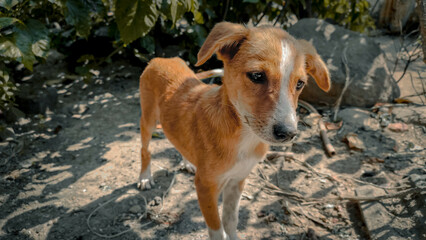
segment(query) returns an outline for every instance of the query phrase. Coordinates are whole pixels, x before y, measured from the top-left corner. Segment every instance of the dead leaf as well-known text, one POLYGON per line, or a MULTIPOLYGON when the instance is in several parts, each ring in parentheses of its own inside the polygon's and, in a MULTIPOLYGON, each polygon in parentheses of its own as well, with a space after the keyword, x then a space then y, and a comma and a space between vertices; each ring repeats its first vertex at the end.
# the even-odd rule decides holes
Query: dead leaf
POLYGON ((303 118, 303 121, 311 127, 316 126, 318 124, 319 118, 320 120, 322 116, 316 113, 312 113, 307 116, 303 118))
POLYGON ((374 108, 378 108, 387 104, 388 103, 379 103, 381 102, 377 103, 372 107, 374 108))
POLYGON ((408 125, 404 123, 399 122, 397 123, 391 123, 388 125, 388 129, 395 132, 403 132, 408 131, 408 125))
POLYGON ((343 124, 343 121, 341 121, 336 123, 332 122, 326 122, 324 123, 327 130, 337 130, 341 128, 343 124))
POLYGON ((161 134, 157 132, 153 132, 152 134, 152 138, 155 138, 160 139, 164 138, 161 134))
POLYGON ((394 102, 397 103, 414 103, 412 101, 407 99, 401 98, 398 98, 394 99, 394 102))
POLYGON ((363 142, 359 139, 357 134, 353 133, 348 133, 343 140, 343 141, 347 143, 349 148, 352 150, 361 151, 365 150, 365 147, 363 142))
POLYGON ((364 161, 364 162, 372 164, 375 163, 382 163, 386 162, 382 159, 377 157, 370 157, 365 160, 364 161))

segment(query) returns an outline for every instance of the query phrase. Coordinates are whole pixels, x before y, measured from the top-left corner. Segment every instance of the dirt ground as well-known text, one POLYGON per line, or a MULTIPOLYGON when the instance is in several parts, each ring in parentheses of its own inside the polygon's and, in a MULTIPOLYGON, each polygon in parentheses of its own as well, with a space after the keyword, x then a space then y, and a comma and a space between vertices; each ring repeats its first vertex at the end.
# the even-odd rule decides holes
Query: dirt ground
MULTIPOLYGON (((55 109, 44 114, 26 117, 13 126, 16 136, 14 140, 0 143, 0 239, 100 239, 116 235, 115 239, 208 239, 207 230, 197 202, 193 175, 183 170, 180 165, 181 157, 158 128, 150 146, 153 160, 153 174, 156 182, 155 189, 141 192, 136 187, 140 165, 139 104, 138 79, 142 69, 120 62, 104 68, 90 85, 81 80, 61 81, 50 85, 58 90, 59 101, 55 109)), ((238 229, 240 239, 369 239, 425 239, 426 203, 424 192, 407 194, 402 197, 370 202, 330 200, 340 197, 359 197, 359 189, 366 186, 389 195, 415 186, 416 178, 425 179, 426 143, 426 107, 414 104, 389 104, 373 109, 350 109, 343 112, 343 127, 328 132, 337 153, 334 157, 326 157, 316 124, 308 125, 315 120, 306 110, 300 109, 299 137, 286 147, 270 149, 276 152, 292 152, 295 159, 282 157, 267 159, 256 166, 250 175, 242 196, 238 229), (344 139, 348 134, 360 140, 362 149, 350 149, 344 139), (391 123, 405 123, 407 127, 400 132, 391 131, 386 122, 391 123), (368 215, 368 206, 379 203, 382 208, 376 217, 368 215), (372 219, 383 224, 370 225, 372 219)), ((318 108, 328 122, 333 111, 328 108, 318 108)), ((63 71, 49 66, 39 66, 38 71, 63 71)), ((411 71, 426 70, 420 59, 411 71)), ((412 95, 408 84, 404 84, 402 93, 412 95)), ((412 100, 421 103, 418 97, 410 96, 412 100)))

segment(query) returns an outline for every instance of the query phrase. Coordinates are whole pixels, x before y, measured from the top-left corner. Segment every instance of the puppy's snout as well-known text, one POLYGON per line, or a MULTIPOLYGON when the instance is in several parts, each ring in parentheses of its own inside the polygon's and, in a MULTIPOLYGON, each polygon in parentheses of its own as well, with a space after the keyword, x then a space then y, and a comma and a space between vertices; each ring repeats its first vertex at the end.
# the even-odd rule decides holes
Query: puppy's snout
POLYGON ((289 127, 281 123, 279 123, 274 125, 273 126, 273 135, 276 140, 284 141, 289 140, 296 136, 298 130, 292 127, 289 127))

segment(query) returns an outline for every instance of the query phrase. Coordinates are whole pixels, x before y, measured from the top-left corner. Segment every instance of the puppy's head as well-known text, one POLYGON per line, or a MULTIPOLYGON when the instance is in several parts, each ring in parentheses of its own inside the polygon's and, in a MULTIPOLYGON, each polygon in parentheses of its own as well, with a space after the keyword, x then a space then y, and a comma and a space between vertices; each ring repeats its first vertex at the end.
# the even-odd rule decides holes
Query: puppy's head
POLYGON ((304 40, 297 40, 281 29, 270 27, 248 28, 238 24, 223 22, 216 25, 208 36, 198 54, 197 66, 201 65, 215 53, 224 64, 224 74, 223 85, 230 100, 244 124, 248 125, 251 130, 264 141, 271 144, 281 144, 293 139, 297 132, 297 123, 296 110, 298 98, 308 78, 308 74, 312 76, 320 88, 325 91, 330 90, 330 83, 329 74, 326 66, 312 45, 304 40))

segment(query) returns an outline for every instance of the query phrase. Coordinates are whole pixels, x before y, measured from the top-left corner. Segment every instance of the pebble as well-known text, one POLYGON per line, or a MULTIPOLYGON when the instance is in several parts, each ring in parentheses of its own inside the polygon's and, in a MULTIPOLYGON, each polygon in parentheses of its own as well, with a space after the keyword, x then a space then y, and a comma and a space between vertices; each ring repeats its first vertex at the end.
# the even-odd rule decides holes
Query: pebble
POLYGON ((155 198, 149 202, 149 206, 155 206, 160 205, 160 204, 162 200, 162 198, 158 196, 155 196, 157 197, 153 197, 155 198))
POLYGON ((136 214, 141 212, 142 210, 142 209, 139 205, 136 205, 132 206, 129 210, 129 212, 136 214))

